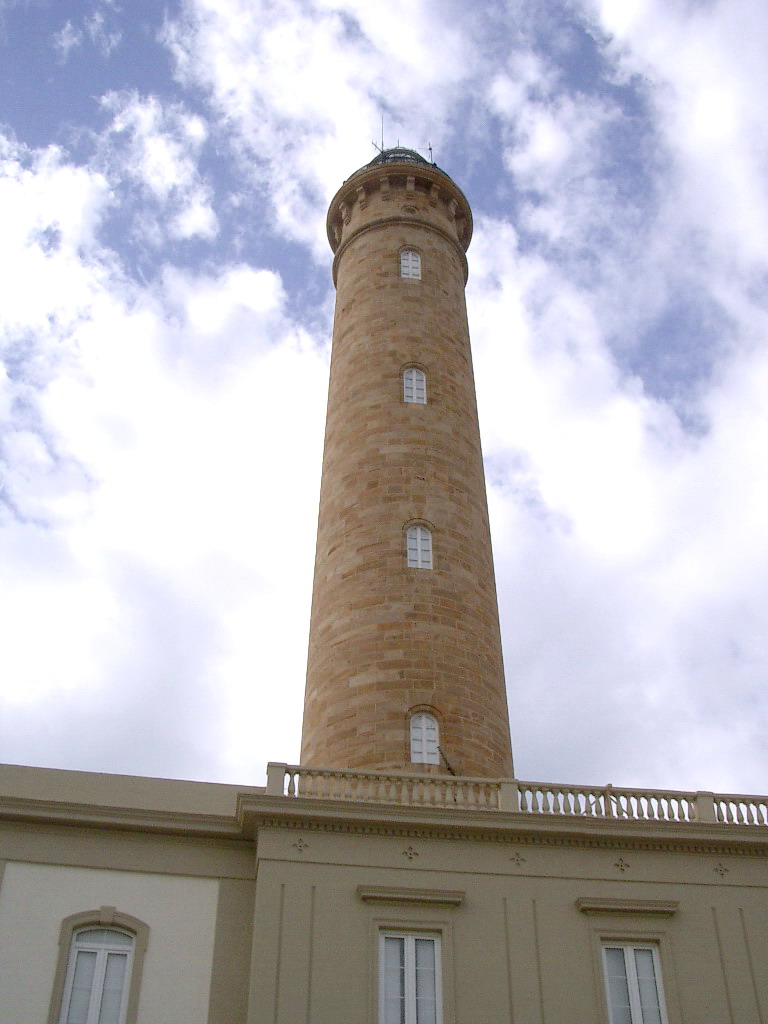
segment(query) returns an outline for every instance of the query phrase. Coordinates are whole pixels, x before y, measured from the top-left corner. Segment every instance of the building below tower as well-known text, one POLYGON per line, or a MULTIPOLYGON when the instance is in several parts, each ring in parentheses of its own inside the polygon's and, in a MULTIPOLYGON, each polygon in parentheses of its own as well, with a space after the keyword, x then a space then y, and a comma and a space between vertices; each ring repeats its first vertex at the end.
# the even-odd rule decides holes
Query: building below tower
POLYGON ((275 1024, 359 1022, 363 1024, 553 1024, 563 1022, 598 1024, 765 1024, 768 993, 768 799, 435 778, 380 773, 322 772, 273 764, 266 789, 4 766, 0 771, 0 1020, 14 1024, 275 1024))

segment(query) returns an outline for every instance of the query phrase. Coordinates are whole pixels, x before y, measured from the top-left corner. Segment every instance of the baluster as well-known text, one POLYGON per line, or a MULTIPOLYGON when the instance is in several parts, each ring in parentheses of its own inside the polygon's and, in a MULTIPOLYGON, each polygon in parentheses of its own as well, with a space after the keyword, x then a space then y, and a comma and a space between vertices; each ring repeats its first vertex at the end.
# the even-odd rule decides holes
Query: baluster
POLYGON ((389 786, 392 797, 392 802, 408 803, 409 799, 409 784, 407 780, 403 780, 393 776, 389 776, 389 786))

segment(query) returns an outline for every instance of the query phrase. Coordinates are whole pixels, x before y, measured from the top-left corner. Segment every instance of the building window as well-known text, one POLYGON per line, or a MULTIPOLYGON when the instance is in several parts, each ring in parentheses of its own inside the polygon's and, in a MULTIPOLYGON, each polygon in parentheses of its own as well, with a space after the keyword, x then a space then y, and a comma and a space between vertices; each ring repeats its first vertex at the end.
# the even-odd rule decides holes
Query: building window
POLYGON ((59 937, 59 957, 55 973, 47 1024, 136 1024, 142 969, 149 936, 149 928, 144 922, 111 906, 103 907, 71 915, 62 921, 59 937))
POLYGON ((432 548, 432 537, 431 532, 427 527, 418 525, 408 527, 406 535, 407 563, 408 568, 433 569, 432 548))
POLYGON ((440 937, 431 935, 382 933, 380 940, 379 999, 379 1024, 442 1024, 440 961, 440 937))
POLYGON ((125 932, 110 928, 85 928, 75 933, 72 943, 60 1019, 61 1024, 122 1024, 125 1018, 134 944, 134 938, 125 932))
POLYGON ((603 951, 606 991, 610 1024, 668 1024, 664 1005, 657 949, 651 945, 623 945, 604 945, 603 951))
POLYGON ((400 253, 400 274, 401 278, 405 278, 421 280, 421 259, 420 254, 412 250, 405 250, 400 253))
POLYGON ((403 371, 403 399, 405 403, 426 404, 426 375, 424 371, 415 367, 409 367, 403 371))
POLYGON ((410 721, 410 741, 411 761, 415 763, 434 764, 439 764, 439 729, 437 720, 433 715, 423 712, 419 712, 412 715, 410 721))

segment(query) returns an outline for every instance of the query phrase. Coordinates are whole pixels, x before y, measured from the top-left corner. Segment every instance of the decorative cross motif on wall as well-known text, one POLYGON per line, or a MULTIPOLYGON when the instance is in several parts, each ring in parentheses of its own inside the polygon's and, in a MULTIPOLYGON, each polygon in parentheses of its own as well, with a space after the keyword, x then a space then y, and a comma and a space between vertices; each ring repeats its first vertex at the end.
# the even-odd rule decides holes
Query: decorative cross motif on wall
POLYGON ((516 867, 520 867, 522 864, 526 862, 526 858, 523 857, 519 851, 515 851, 515 853, 509 858, 516 867))
POLYGON ((614 866, 618 868, 622 873, 626 871, 631 865, 622 858, 624 857, 620 857, 617 862, 614 863, 614 866))
POLYGON ((304 837, 299 837, 297 841, 291 844, 296 848, 301 855, 304 851, 309 845, 303 838, 304 837))
POLYGON ((730 869, 723 865, 721 861, 713 868, 714 872, 718 873, 721 878, 723 878, 725 874, 729 872, 730 869))
POLYGON ((409 845, 406 849, 402 851, 402 855, 407 857, 409 861, 413 861, 414 857, 419 857, 419 853, 413 847, 409 845))

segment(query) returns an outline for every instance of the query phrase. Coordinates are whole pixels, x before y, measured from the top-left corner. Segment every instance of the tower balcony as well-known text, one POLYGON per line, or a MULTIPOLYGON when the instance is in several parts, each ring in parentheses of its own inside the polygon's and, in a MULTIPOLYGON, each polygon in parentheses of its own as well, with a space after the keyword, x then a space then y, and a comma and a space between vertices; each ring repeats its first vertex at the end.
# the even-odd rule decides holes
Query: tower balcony
POLYGON ((748 795, 627 788, 608 785, 600 787, 453 776, 327 769, 270 762, 268 766, 266 794, 272 796, 469 811, 494 811, 565 818, 584 818, 683 823, 703 823, 768 826, 768 797, 748 795))

